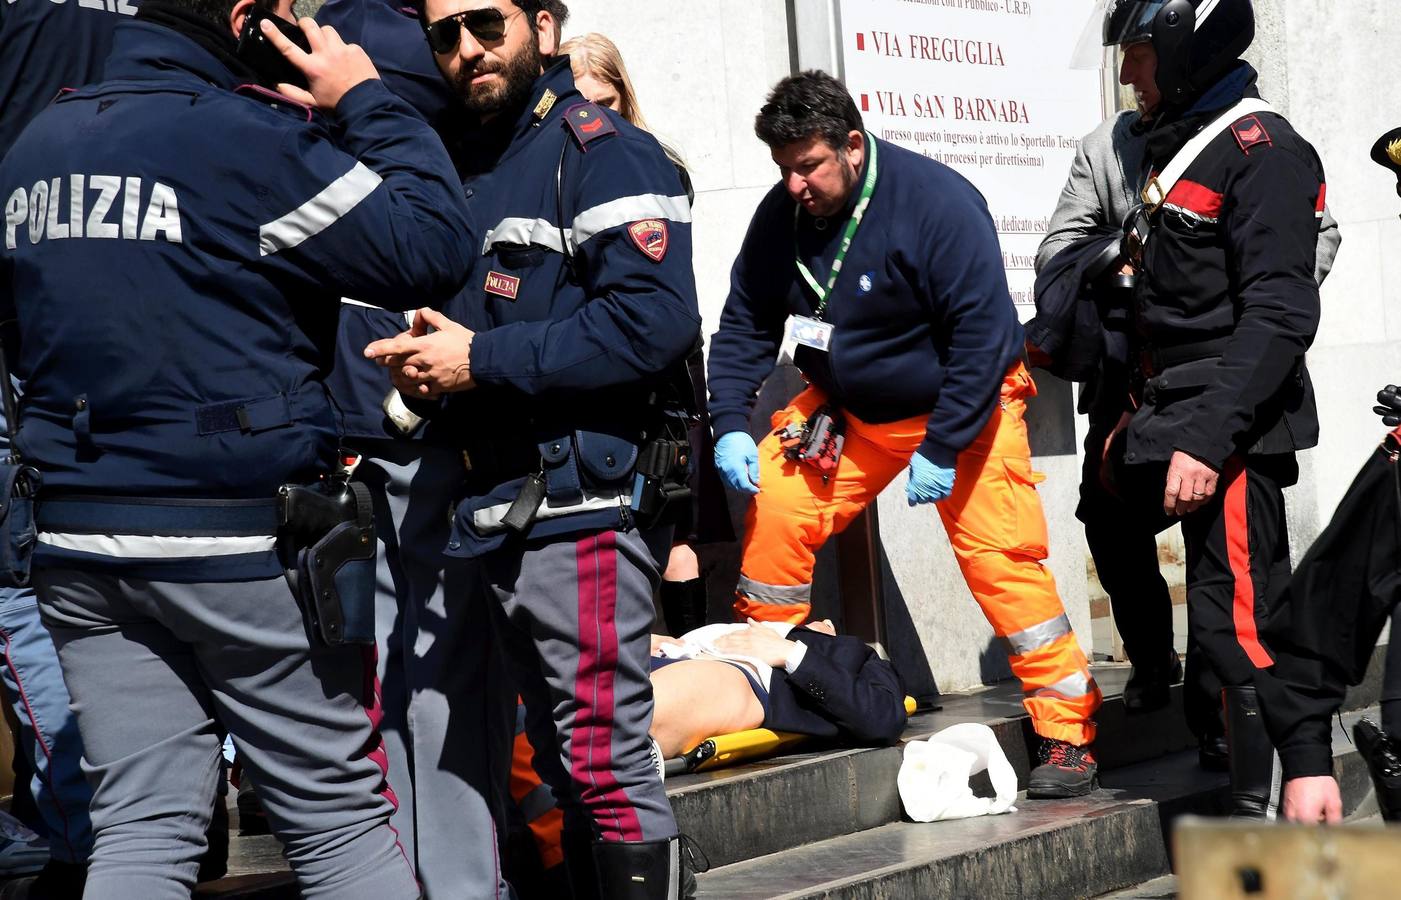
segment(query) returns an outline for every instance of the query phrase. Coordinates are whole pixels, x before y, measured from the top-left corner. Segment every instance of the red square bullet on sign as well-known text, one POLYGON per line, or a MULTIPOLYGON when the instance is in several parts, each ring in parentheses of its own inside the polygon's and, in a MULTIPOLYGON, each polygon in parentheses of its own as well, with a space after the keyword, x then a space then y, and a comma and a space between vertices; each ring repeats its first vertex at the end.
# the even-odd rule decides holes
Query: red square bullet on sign
POLYGON ((869 111, 869 99, 867 94, 863 93, 861 96, 861 108, 863 112, 869 111))
POLYGON ((864 33, 858 32, 856 36, 856 49, 863 52, 865 48, 864 33))

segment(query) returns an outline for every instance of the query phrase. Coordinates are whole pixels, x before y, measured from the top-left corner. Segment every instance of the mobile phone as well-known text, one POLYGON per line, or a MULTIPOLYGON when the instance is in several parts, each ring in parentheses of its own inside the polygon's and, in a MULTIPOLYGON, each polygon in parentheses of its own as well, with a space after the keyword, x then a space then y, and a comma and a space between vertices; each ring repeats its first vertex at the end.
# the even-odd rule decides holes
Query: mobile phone
POLYGON ((260 23, 265 20, 272 22, 293 44, 310 53, 310 45, 305 35, 298 26, 260 7, 255 4, 245 18, 236 49, 236 55, 255 72, 266 87, 274 88, 280 83, 287 83, 303 88, 308 86, 305 76, 262 34, 260 23))

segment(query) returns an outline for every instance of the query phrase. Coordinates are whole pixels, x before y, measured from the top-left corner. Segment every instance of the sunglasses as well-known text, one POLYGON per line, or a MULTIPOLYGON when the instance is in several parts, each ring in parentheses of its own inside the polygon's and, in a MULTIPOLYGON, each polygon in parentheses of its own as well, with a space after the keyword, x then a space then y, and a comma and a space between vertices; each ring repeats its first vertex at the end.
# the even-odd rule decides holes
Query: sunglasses
POLYGON ((488 7, 460 12, 427 24, 424 29, 427 40, 434 53, 443 54, 455 51, 460 42, 463 27, 479 42, 497 42, 505 37, 509 21, 525 11, 519 9, 507 16, 497 9, 488 7))

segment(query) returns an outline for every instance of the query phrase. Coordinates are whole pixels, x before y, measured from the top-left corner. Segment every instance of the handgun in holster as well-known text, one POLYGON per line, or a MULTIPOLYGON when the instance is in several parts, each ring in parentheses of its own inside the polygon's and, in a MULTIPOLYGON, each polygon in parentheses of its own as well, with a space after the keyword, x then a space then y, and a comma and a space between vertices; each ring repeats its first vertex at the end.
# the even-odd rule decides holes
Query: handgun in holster
POLYGON ((790 425, 775 432, 779 438, 782 451, 786 459, 811 466, 820 474, 825 485, 835 472, 844 446, 845 422, 840 413, 827 404, 816 410, 806 421, 790 425))
POLYGON ((374 617, 376 546, 371 497, 365 485, 348 480, 359 456, 342 453, 342 466, 337 472, 309 485, 283 484, 278 491, 279 521, 279 546, 287 576, 314 634, 327 646, 375 643, 374 617))
POLYGON ((668 518, 669 513, 680 508, 692 495, 690 484, 691 450, 689 439, 683 435, 679 438, 665 437, 654 439, 641 447, 635 470, 631 507, 641 523, 649 527, 659 524, 676 524, 668 518))

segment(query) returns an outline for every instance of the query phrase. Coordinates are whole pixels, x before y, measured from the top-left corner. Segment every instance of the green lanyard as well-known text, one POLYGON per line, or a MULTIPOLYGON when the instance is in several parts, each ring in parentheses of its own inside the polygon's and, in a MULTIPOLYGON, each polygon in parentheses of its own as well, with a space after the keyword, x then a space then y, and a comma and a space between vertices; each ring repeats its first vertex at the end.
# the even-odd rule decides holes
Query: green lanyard
MULTIPOLYGON (((869 149, 869 162, 867 174, 856 205, 845 227, 841 242, 833 261, 825 288, 818 283, 813 273, 800 257, 796 259, 797 268, 819 301, 813 317, 821 320, 832 291, 840 274, 843 263, 875 190, 878 171, 876 142, 866 133, 866 144, 869 149)), ((795 207, 795 249, 801 210, 801 205, 795 207)))

